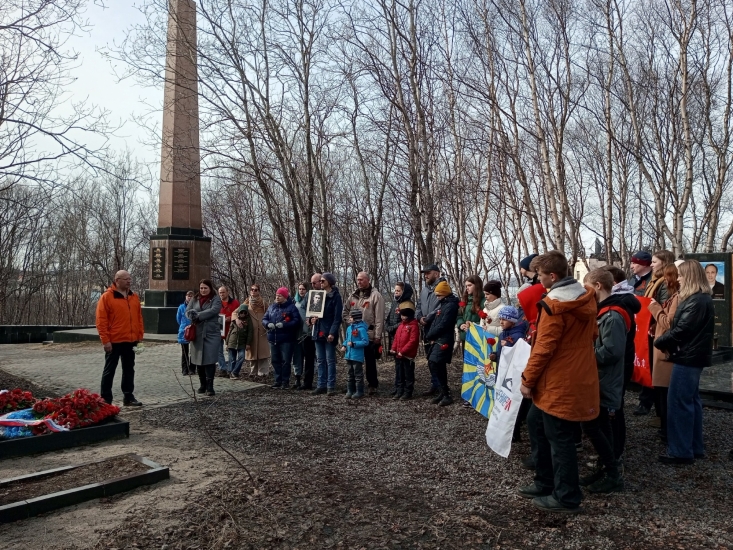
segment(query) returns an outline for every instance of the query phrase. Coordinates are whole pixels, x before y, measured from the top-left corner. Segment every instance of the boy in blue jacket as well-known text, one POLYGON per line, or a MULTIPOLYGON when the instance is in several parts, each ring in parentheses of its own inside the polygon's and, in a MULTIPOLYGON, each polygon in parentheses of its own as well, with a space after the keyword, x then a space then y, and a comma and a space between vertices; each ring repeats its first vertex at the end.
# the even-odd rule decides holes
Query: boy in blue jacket
POLYGON ((342 352, 344 352, 348 367, 348 377, 346 398, 358 399, 364 396, 364 372, 363 367, 365 356, 365 348, 369 345, 368 328, 366 324, 363 320, 363 314, 361 309, 355 308, 350 310, 350 315, 352 323, 346 330, 346 337, 342 345, 342 352))

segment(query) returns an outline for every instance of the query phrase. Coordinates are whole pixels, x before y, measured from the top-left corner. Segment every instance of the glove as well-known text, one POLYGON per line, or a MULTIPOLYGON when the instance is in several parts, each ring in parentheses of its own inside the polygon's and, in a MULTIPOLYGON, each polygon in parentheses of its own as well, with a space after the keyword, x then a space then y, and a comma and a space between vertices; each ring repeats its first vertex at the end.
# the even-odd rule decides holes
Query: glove
POLYGON ((275 328, 276 327, 279 329, 283 328, 283 323, 281 322, 279 322, 275 324, 275 328))
POLYGON ((192 310, 188 312, 188 316, 191 321, 196 321, 198 317, 198 312, 194 310, 192 310))
POLYGON ((275 328, 275 325, 273 323, 269 323, 267 326, 267 328, 271 330, 275 328))

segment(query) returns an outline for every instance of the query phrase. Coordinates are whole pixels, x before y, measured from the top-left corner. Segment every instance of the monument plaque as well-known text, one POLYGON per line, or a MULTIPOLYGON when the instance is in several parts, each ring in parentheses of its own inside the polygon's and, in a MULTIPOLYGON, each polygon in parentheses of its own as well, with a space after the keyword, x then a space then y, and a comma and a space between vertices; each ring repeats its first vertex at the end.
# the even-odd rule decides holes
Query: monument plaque
POLYGON ((157 280, 165 280, 166 254, 166 249, 161 247, 152 247, 151 252, 152 260, 151 265, 152 279, 157 280))
POLYGON ((172 278, 176 280, 189 280, 190 276, 190 248, 173 248, 173 255, 172 278))

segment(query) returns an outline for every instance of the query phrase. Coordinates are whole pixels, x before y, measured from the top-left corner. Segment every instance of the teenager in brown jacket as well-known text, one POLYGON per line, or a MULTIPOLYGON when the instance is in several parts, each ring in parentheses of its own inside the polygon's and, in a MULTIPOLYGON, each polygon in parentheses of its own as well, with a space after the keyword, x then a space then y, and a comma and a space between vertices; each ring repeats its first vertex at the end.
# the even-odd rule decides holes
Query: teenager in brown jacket
POLYGON ((599 382, 594 349, 594 341, 597 335, 597 308, 594 291, 585 288, 568 274, 568 261, 561 252, 551 251, 535 259, 540 281, 550 292, 539 302, 537 328, 533 338, 531 355, 522 377, 521 394, 534 401, 528 417, 532 455, 536 467, 534 483, 517 491, 521 496, 533 499, 533 505, 545 511, 575 513, 579 511, 582 495, 579 485, 578 467, 574 436, 578 422, 594 420, 598 415, 600 403, 599 382))

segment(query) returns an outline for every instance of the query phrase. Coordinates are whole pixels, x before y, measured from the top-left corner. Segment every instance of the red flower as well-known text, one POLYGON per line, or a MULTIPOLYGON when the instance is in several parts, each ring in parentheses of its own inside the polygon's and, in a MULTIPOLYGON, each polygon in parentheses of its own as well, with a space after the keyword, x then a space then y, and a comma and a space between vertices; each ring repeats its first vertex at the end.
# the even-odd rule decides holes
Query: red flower
POLYGON ((355 306, 355 302, 352 301, 350 305, 351 305, 351 307, 355 306))
POLYGON ((488 337, 487 342, 490 346, 494 346, 496 344, 496 340, 493 338, 489 338, 488 337))
POLYGON ((460 307, 464 307, 468 304, 464 301, 460 301, 459 304, 460 307))
POLYGON ((395 310, 395 313, 399 315, 400 313, 400 309, 398 306, 395 310))
POLYGON ((441 350, 446 350, 450 348, 449 344, 445 343, 447 344, 442 344, 440 347, 441 350))
POLYGON ((353 330, 351 334, 353 335, 351 336, 358 336, 358 330, 353 330))
POLYGON ((319 331, 318 335, 319 337, 323 337, 324 336, 324 332, 323 331, 319 331))
POLYGON ((478 316, 482 319, 486 319, 488 316, 486 312, 482 310, 478 312, 478 316))
POLYGON ((364 302, 363 307, 364 308, 368 308, 369 304, 369 302, 364 302))

